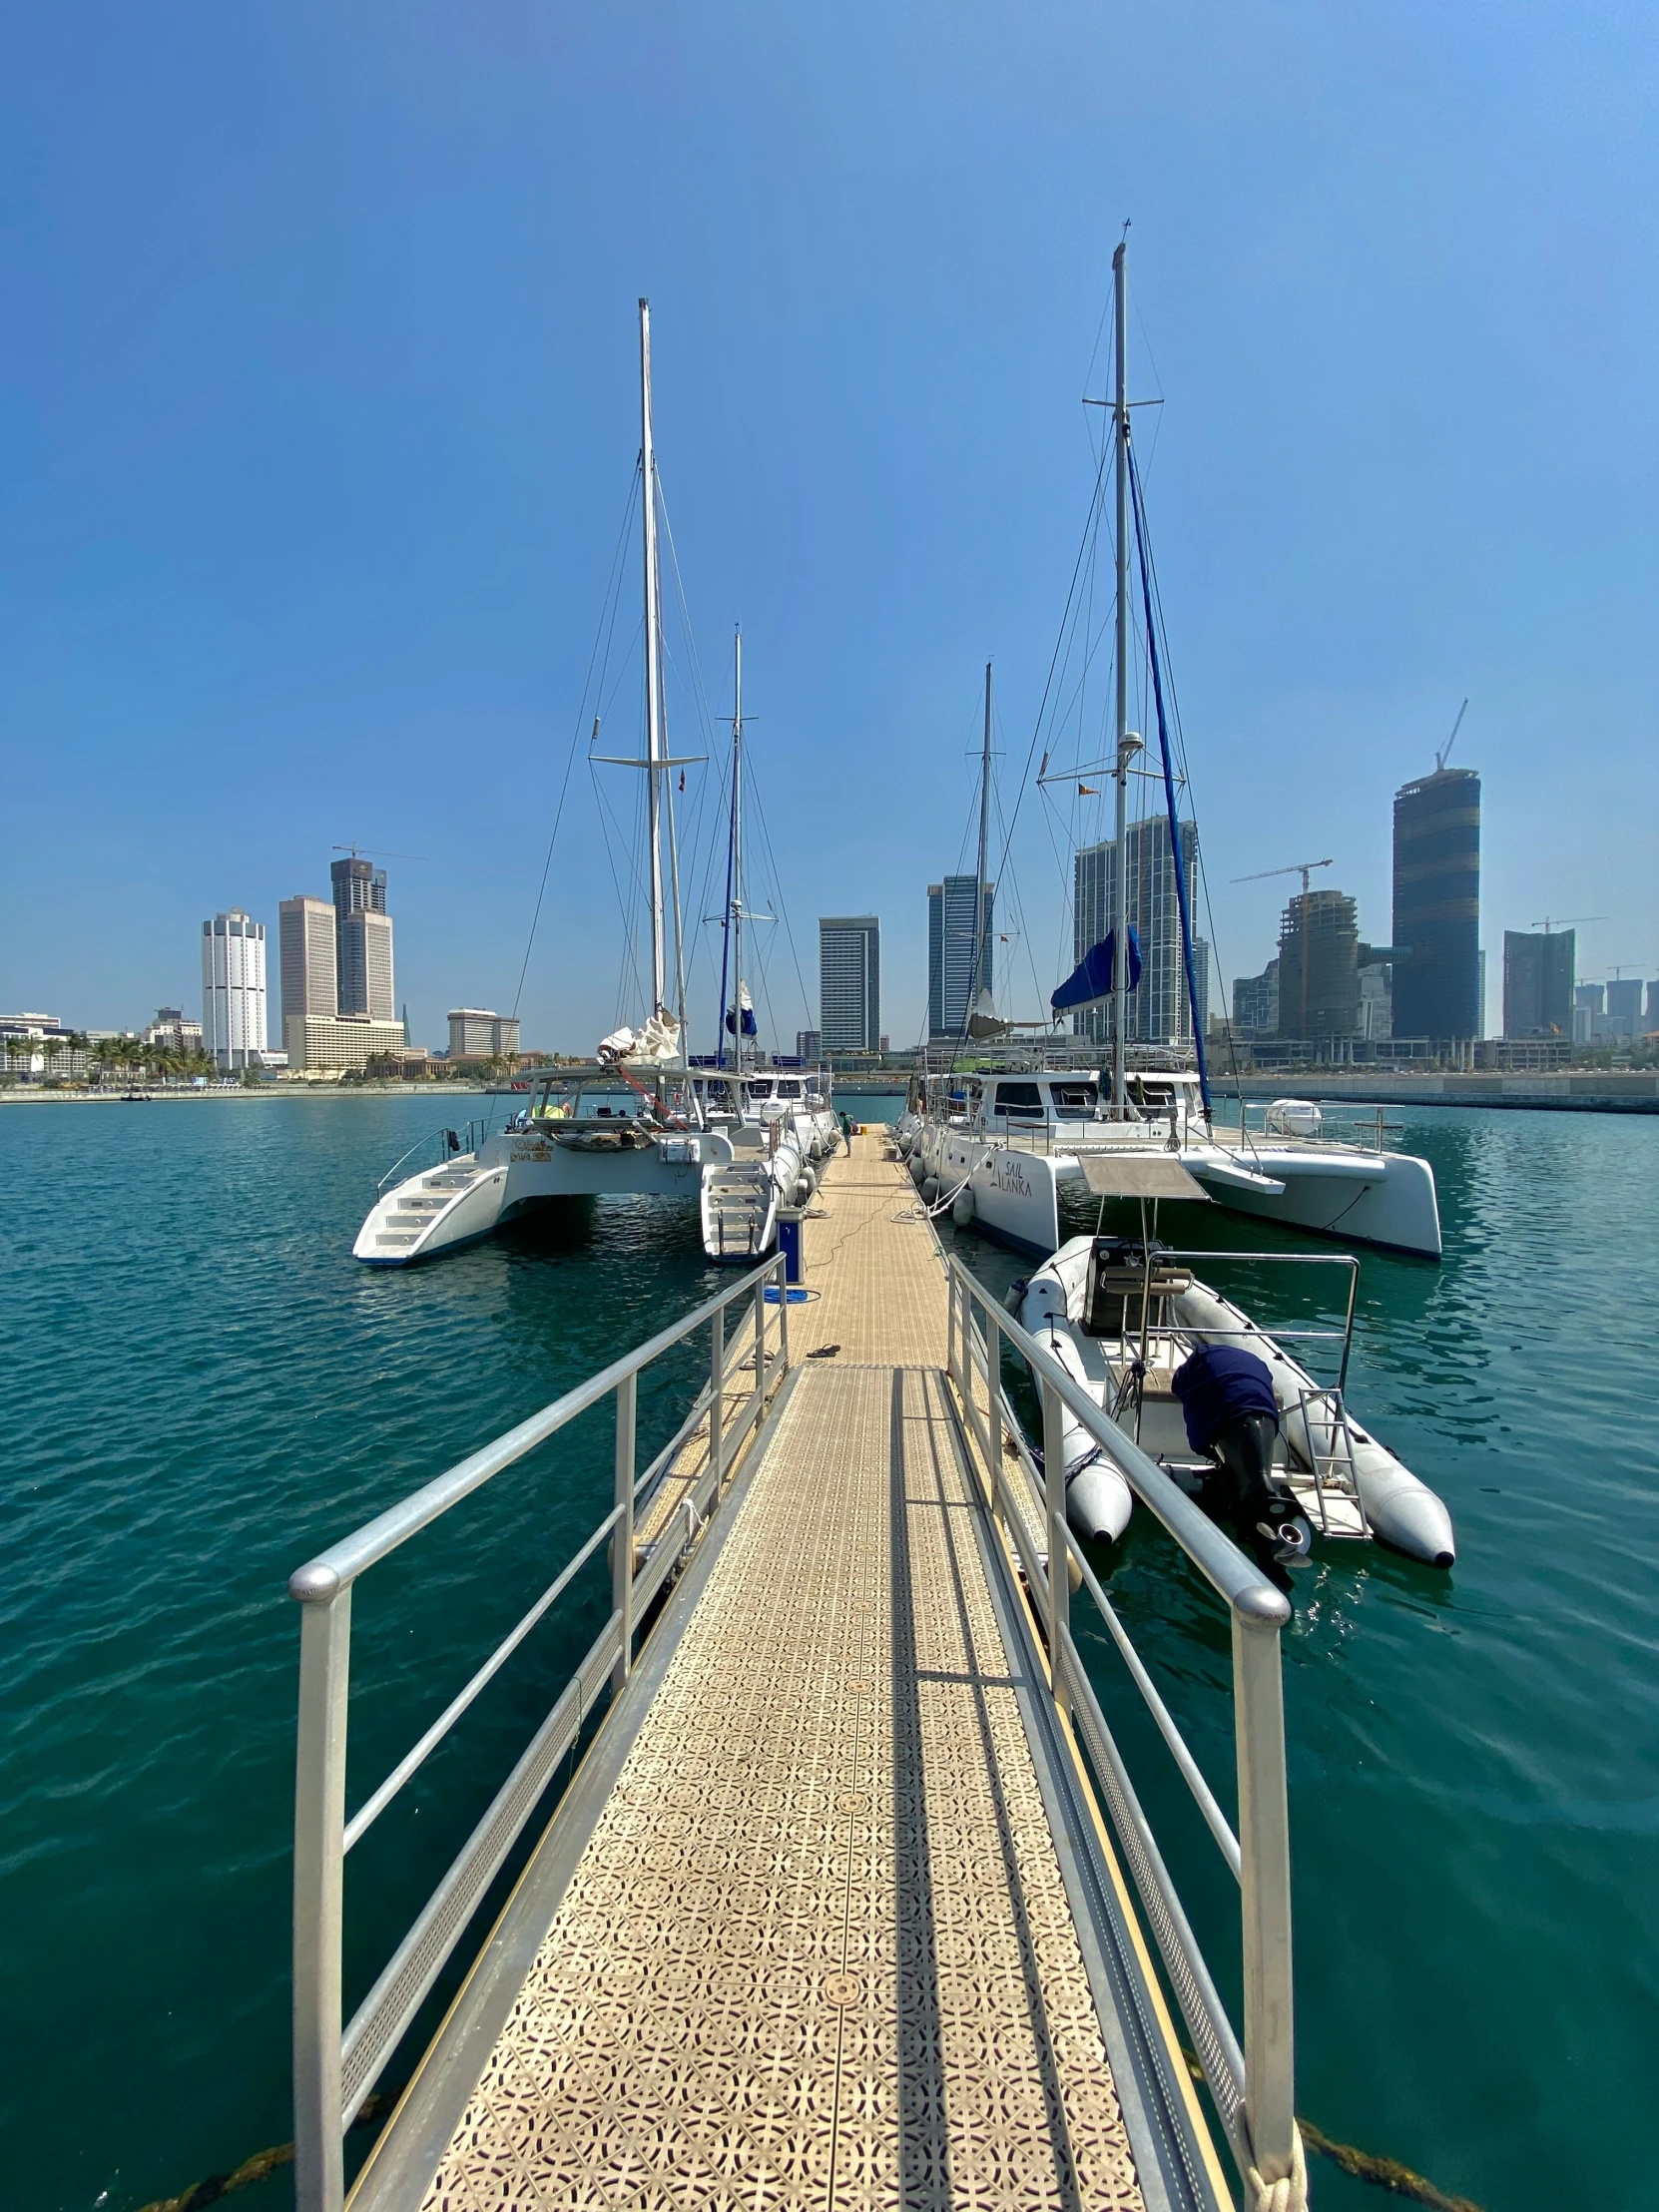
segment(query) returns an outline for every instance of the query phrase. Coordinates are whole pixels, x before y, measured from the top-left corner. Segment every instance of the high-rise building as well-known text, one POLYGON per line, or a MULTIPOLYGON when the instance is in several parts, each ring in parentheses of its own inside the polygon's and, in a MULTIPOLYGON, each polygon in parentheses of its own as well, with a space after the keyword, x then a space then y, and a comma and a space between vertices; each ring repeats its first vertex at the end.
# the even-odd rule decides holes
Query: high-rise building
POLYGON ((391 916, 380 910, 365 907, 353 910, 337 922, 338 1011, 341 1017, 363 1017, 380 1022, 396 1021, 391 916))
POLYGON ((1399 1038, 1473 1039, 1481 1033, 1478 951, 1480 779, 1476 771, 1443 769, 1400 788, 1394 799, 1392 942, 1396 950, 1393 985, 1393 1032, 1399 1038))
POLYGON ((337 1012, 342 1016, 359 1016, 388 1021, 394 1019, 391 921, 387 911, 386 872, 354 854, 331 863, 330 872, 336 927, 337 1012))
POLYGON ((385 870, 374 868, 370 861, 353 856, 332 862, 330 868, 333 903, 340 920, 350 913, 367 910, 383 913, 387 911, 385 870))
POLYGON ((1389 1041, 1392 1033, 1392 967, 1390 962, 1376 959, 1366 960, 1363 955, 1358 974, 1359 995, 1357 1036, 1373 1043, 1389 1041))
POLYGON ((879 921, 874 915, 820 917, 821 987, 821 1049, 830 1052, 875 1052, 879 1045, 879 921))
MULTIPOLYGON (((1128 825, 1128 918, 1140 947, 1142 970, 1139 986, 1128 995, 1128 1036, 1131 1042, 1190 1045, 1194 1036, 1181 939, 1179 903, 1168 821, 1161 815, 1128 825)), ((1114 928, 1117 899, 1117 845, 1110 840, 1078 850, 1074 864, 1074 961, 1079 961, 1114 928)), ((1196 912, 1198 849, 1197 825, 1189 821, 1179 825, 1189 914, 1196 912)), ((1110 1033, 1110 1007, 1103 1003, 1080 1009, 1074 1017, 1074 1033, 1103 1041, 1110 1033)), ((1194 938, 1194 962, 1201 1035, 1208 1021, 1208 943, 1194 938)))
POLYGON ((1285 1039, 1303 1039, 1322 1046, 1327 1040, 1352 1039, 1360 1025, 1358 909, 1355 898, 1336 889, 1324 888, 1294 894, 1285 909, 1281 921, 1279 1036, 1285 1039))
POLYGON ((1641 1027, 1643 984, 1639 978, 1611 979, 1606 986, 1606 1033, 1614 1039, 1632 1039, 1641 1027))
POLYGON ((331 902, 299 893, 279 903, 280 1014, 282 1039, 286 1044, 288 1021, 308 1016, 334 1017, 338 1011, 336 912, 331 902))
POLYGON ((937 1040, 960 1038, 965 1033, 973 1001, 993 987, 994 885, 985 883, 983 897, 983 938, 977 987, 972 988, 977 897, 975 875, 955 873, 928 887, 929 931, 929 1032, 937 1040))
POLYGON ((226 1071, 245 1068, 257 1061, 268 1047, 267 1018, 266 934, 264 925, 254 921, 241 909, 231 909, 202 924, 203 1046, 226 1071))
POLYGON ((797 1032, 796 1045, 797 1056, 806 1064, 816 1063, 821 1057, 823 1050, 822 1032, 816 1029, 805 1029, 797 1032))
POLYGON ((450 1009, 448 1014, 449 1054, 450 1058, 473 1057, 519 1057, 521 1021, 516 1017, 503 1017, 491 1010, 472 1008, 450 1009))
POLYGON ((1276 958, 1269 962, 1260 976, 1235 978, 1233 985, 1233 1027, 1241 1036, 1276 1036, 1279 1022, 1279 962, 1276 958))
POLYGON ((1659 1028, 1659 979, 1647 983, 1647 1000, 1646 1021, 1647 1031, 1651 1033, 1659 1028))
POLYGON ((1539 932, 1504 931, 1503 944, 1503 1037, 1508 1040, 1573 1036, 1575 931, 1567 930, 1539 932))

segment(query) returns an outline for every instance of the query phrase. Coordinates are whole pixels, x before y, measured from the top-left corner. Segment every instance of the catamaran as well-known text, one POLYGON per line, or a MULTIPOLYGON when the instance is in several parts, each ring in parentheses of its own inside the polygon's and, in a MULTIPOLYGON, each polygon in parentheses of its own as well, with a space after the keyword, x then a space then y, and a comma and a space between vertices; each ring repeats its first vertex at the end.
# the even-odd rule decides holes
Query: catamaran
POLYGON ((555 1202, 613 1196, 661 1197, 699 1203, 706 1252, 715 1260, 753 1261, 772 1249, 780 1204, 806 1203, 814 1189, 809 1153, 794 1114, 716 1114, 708 1081, 686 1056, 685 963, 670 775, 684 765, 666 749, 657 472, 653 437, 649 301, 639 301, 646 723, 645 757, 612 764, 642 771, 647 779, 646 868, 651 936, 652 1007, 639 1028, 623 1027, 602 1040, 593 1062, 537 1073, 529 1102, 499 1132, 466 1151, 444 1131, 434 1135, 438 1158, 395 1180, 411 1154, 390 1170, 355 1240, 354 1257, 381 1268, 403 1266, 470 1244, 532 1208, 555 1202), (664 866, 665 827, 674 917, 675 995, 670 1005, 664 866))
MULTIPOLYGON (((1140 980, 1139 947, 1130 923, 1128 866, 1117 866, 1112 926, 1051 996, 1056 1017, 1103 1003, 1110 1008, 1110 1066, 1050 1067, 1046 1043, 1022 1066, 1016 1053, 993 1071, 917 1075, 895 1134, 924 1199, 1014 1246, 1046 1258, 1061 1244, 1061 1191, 1090 1182, 1089 1163, 1141 1156, 1174 1156, 1210 1197, 1232 1210, 1323 1234, 1437 1260, 1442 1249, 1433 1172, 1426 1161, 1386 1148, 1383 1119, 1343 1121, 1304 1101, 1280 1101, 1257 1125, 1242 1107, 1238 1125, 1221 1124, 1213 1111, 1184 866, 1173 868, 1194 1064, 1182 1053, 1129 1044, 1129 1001, 1140 980)), ((1127 850, 1129 780, 1145 747, 1128 723, 1132 542, 1136 550, 1171 853, 1182 850, 1140 483, 1131 450, 1126 347, 1126 246, 1115 251, 1116 698, 1114 758, 1116 850, 1127 850)), ((991 737, 990 673, 987 669, 973 977, 983 976, 991 737)), ((986 1046, 1011 1032, 982 993, 971 993, 961 1041, 986 1046)))

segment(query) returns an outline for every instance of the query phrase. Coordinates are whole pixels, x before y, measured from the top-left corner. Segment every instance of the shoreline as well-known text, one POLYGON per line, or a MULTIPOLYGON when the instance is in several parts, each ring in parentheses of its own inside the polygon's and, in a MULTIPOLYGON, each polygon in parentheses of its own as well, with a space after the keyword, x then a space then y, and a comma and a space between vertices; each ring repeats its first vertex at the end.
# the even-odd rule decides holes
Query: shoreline
POLYGON ((146 1090, 134 1097, 116 1089, 78 1089, 46 1090, 21 1087, 0 1089, 0 1107, 36 1104, 81 1105, 317 1097, 380 1098, 395 1096, 431 1096, 435 1102, 493 1095, 482 1086, 440 1085, 411 1082, 368 1085, 306 1084, 265 1084, 249 1087, 238 1085, 146 1090))

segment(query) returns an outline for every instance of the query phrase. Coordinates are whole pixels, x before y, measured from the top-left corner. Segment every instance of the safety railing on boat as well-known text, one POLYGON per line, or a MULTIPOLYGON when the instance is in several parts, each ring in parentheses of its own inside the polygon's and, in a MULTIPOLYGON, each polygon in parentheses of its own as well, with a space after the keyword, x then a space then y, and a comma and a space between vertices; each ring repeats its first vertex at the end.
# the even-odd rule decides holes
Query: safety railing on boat
POLYGON ((954 1257, 950 1260, 949 1370, 988 1477, 987 1505, 1006 1530, 1036 1599, 1050 1654, 1052 1697, 1082 1738, 1211 2092, 1243 2173, 1252 2165, 1271 2183, 1291 2173, 1294 2156, 1294 2029, 1288 1809, 1280 1634, 1292 1611, 1284 1595, 1163 1469, 1129 1440, 1090 1395, 954 1257), (1239 1825, 1236 1835, 1066 1520, 1062 1420, 1072 1414, 1225 1601, 1230 1613, 1239 1825), (1242 2047, 1221 2000, 1072 1636, 1068 1560, 1072 1562, 1241 1890, 1244 2008, 1242 2047), (1002 1389, 1000 1367, 1003 1342, 1027 1361, 1042 1402, 1044 1464, 1037 1469, 1002 1389), (1035 1529, 1003 1467, 1005 1438, 1021 1461, 1043 1520, 1035 1529))
POLYGON ((471 1154, 482 1139, 485 1123, 469 1119, 463 1132, 445 1126, 427 1132, 408 1148, 378 1180, 375 1187, 377 1198, 396 1179, 407 1163, 429 1148, 436 1151, 433 1168, 440 1168, 452 1159, 471 1154))
POLYGON ((296 2204, 300 2212, 338 2212, 343 2200, 342 2139, 555 1773, 609 1685, 618 1690, 631 1672, 636 1629, 699 1525, 721 1502, 730 1468, 790 1365, 784 1256, 778 1254, 683 1319, 486 1445, 296 1570, 287 1587, 302 1607, 296 1771, 293 1947, 293 2066, 296 2204), (351 1593, 363 1573, 579 1416, 613 1394, 616 1401, 614 1504, 574 1555, 420 1738, 349 1819, 345 1811, 351 1593), (513 1770, 349 2022, 342 2021, 343 1866, 347 1854, 609 1538, 613 1596, 609 1617, 513 1770), (640 1372, 703 1328, 710 1331, 710 1376, 687 1417, 642 1475, 637 1469, 637 1396, 640 1372), (636 1511, 704 1415, 711 1425, 707 1465, 642 1562, 636 1561, 636 1511), (753 1301, 755 1388, 730 1416, 725 1401, 733 1369, 726 1340, 729 1309, 753 1301), (768 1351, 768 1288, 776 1284, 778 1350, 768 1351))
POLYGON ((1318 1104, 1315 1118, 1304 1127, 1296 1116, 1286 1115, 1276 1102, 1239 1100, 1240 1122, 1220 1126, 1237 1129, 1243 1138, 1259 1138, 1271 1143, 1301 1140, 1321 1144, 1335 1144, 1379 1153, 1401 1140, 1404 1123, 1387 1117, 1387 1109, 1381 1105, 1369 1110, 1343 1102, 1318 1104))

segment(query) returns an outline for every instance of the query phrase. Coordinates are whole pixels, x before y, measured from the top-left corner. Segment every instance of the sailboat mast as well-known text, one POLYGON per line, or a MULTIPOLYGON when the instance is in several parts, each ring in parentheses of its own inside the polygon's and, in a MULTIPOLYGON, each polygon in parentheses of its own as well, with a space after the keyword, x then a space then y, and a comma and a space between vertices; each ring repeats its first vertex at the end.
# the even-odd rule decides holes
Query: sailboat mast
POLYGON ((975 903, 974 964, 969 984, 965 1027, 971 1035, 970 1023, 983 985, 987 920, 986 911, 986 871, 988 863, 988 814, 990 779, 992 709, 992 664, 987 660, 985 677, 982 763, 975 903))
POLYGON ((744 1037, 743 889, 742 823, 742 645, 740 624, 735 631, 735 700, 733 724, 733 787, 732 853, 733 890, 731 911, 734 934, 736 1072, 741 1080, 743 1069, 744 1037))
POLYGON ((641 362, 643 555, 647 710, 647 766, 649 876, 651 902, 653 1013, 665 1011, 666 961, 661 835, 663 758, 660 576, 657 538, 656 485, 652 419, 649 300, 639 299, 641 362))
POLYGON ((1116 471, 1116 711, 1117 735, 1115 813, 1116 881, 1112 1010, 1112 1100, 1114 1116, 1123 1118, 1126 1108, 1126 1048, 1128 1017, 1128 921, 1129 909, 1127 832, 1128 733, 1129 563, 1129 422, 1126 357, 1126 241, 1119 243, 1113 258, 1115 312, 1115 398, 1113 415, 1116 471))

